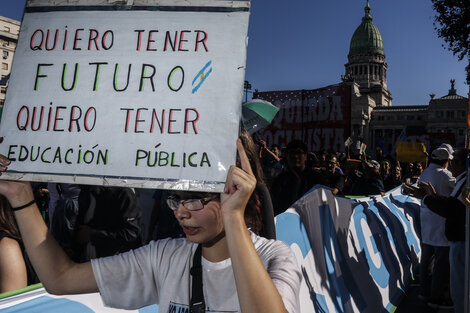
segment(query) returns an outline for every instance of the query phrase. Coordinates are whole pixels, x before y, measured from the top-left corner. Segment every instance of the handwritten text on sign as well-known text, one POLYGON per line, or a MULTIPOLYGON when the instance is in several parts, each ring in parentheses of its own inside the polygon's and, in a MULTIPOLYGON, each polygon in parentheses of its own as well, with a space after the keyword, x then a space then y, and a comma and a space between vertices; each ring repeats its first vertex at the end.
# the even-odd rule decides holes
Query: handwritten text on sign
POLYGON ((0 146, 1 152, 14 161, 9 170, 32 173, 114 177, 161 181, 178 180, 224 183, 227 169, 234 160, 246 56, 247 12, 220 13, 212 12, 162 12, 158 11, 102 12, 41 12, 25 14, 17 50, 0 131, 5 140, 0 146))

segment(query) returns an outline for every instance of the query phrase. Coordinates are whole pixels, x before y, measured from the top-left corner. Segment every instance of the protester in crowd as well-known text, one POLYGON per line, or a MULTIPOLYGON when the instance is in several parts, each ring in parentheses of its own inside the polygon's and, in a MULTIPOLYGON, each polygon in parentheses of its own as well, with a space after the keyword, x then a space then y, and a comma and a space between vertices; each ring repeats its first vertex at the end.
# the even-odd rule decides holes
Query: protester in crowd
POLYGON ((363 173, 362 177, 355 182, 349 194, 357 196, 384 195, 385 191, 384 185, 380 173, 380 164, 375 160, 364 160, 362 163, 363 169, 363 173))
POLYGON ((352 159, 347 159, 343 164, 345 178, 345 182, 344 184, 343 193, 346 195, 350 195, 353 187, 362 177, 363 175, 362 167, 362 163, 360 160, 352 159))
POLYGON ((379 162, 380 164, 380 173, 383 181, 387 180, 391 174, 391 165, 389 160, 385 159, 383 159, 383 160, 379 162))
MULTIPOLYGON (((256 146, 249 132, 242 128, 239 137, 243 145, 251 166, 253 173, 257 181, 257 185, 250 199, 250 203, 256 203, 256 207, 261 208, 258 212, 258 217, 262 222, 262 226, 260 230, 259 235, 268 239, 276 239, 275 232, 273 208, 271 198, 267 187, 264 182, 263 175, 263 171, 256 146)), ((184 233, 172 211, 168 206, 166 200, 172 191, 162 190, 156 190, 154 195, 155 201, 150 223, 152 231, 151 238, 147 241, 168 238, 179 238, 184 237, 184 233)), ((240 166, 240 161, 237 157, 237 166, 240 166)))
POLYGON ((180 225, 178 221, 175 217, 173 212, 166 202, 166 199, 172 194, 170 190, 158 190, 158 189, 154 191, 153 197, 154 203, 149 224, 150 231, 149 236, 146 241, 147 243, 153 240, 159 240, 167 238, 182 238, 185 236, 183 230, 180 225))
POLYGON ((413 184, 417 182, 424 169, 423 164, 422 162, 417 162, 414 164, 413 171, 413 176, 412 174, 410 183, 413 184))
POLYGON ((48 188, 50 196, 49 207, 49 231, 62 248, 71 256, 75 255, 76 247, 74 238, 79 210, 79 204, 78 200, 80 191, 80 185, 76 184, 48 183, 48 188))
POLYGON ((331 192, 335 195, 343 195, 344 182, 345 180, 344 176, 338 169, 338 163, 335 155, 331 154, 327 156, 326 161, 327 168, 322 171, 323 177, 322 184, 331 188, 331 192))
MULTIPOLYGON (((56 208, 58 202, 61 197, 76 202, 78 206, 78 199, 80 191, 80 188, 78 184, 56 183, 47 183, 47 189, 49 194, 48 211, 49 223, 48 225, 51 232, 54 236, 54 227, 53 223, 54 215, 56 208)), ((55 239, 58 240, 58 238, 55 239)))
MULTIPOLYGON (((453 152, 453 157, 450 162, 449 168, 456 180, 456 184, 449 197, 439 196, 432 183, 420 183, 420 189, 416 188, 404 187, 416 197, 424 199, 422 200, 430 210, 445 218, 445 233, 446 237, 450 242, 449 258, 450 270, 450 291, 455 313, 464 313, 465 267, 465 228, 466 212, 465 203, 462 199, 461 194, 465 186, 466 180, 466 159, 470 150, 466 149, 460 149, 453 152)), ((440 303, 429 302, 428 305, 434 308, 446 308, 440 303)))
POLYGON ((322 149, 316 154, 317 156, 317 163, 316 167, 318 167, 324 169, 327 167, 327 161, 328 153, 326 150, 322 149))
POLYGON ((259 157, 261 161, 263 172, 265 183, 269 187, 272 180, 275 177, 282 171, 283 166, 281 162, 281 159, 279 146, 275 145, 272 146, 271 151, 267 146, 266 142, 263 140, 259 140, 259 147, 260 145, 259 153, 259 157))
MULTIPOLYGON (((449 242, 445 234, 445 219, 430 210, 425 202, 422 202, 420 212, 421 234, 421 242, 422 250, 420 266, 420 280, 421 292, 419 297, 423 300, 432 303, 440 303, 444 301, 444 291, 448 285, 449 275, 449 242), (430 273, 429 267, 434 256, 434 264, 430 283, 429 279, 430 273)), ((439 196, 449 197, 455 185, 455 179, 452 174, 447 168, 449 161, 452 157, 448 150, 443 148, 439 148, 432 151, 429 166, 424 170, 418 180, 424 183, 431 183, 439 196)))
MULTIPOLYGON (((402 173, 403 181, 408 184, 413 184, 417 182, 415 181, 413 181, 414 169, 414 163, 412 162, 407 162, 409 163, 404 163, 404 165, 402 169, 402 173)), ((415 177, 416 179, 417 181, 417 177, 415 177)))
POLYGON ((374 150, 376 150, 375 159, 380 164, 382 164, 383 161, 386 160, 385 156, 381 147, 379 146, 374 150))
MULTIPOLYGON (((78 264, 71 261, 47 232, 47 228, 37 210, 29 183, 0 181, 0 193, 7 197, 12 206, 29 254, 45 287, 49 292, 58 294, 100 292, 105 304, 116 308, 135 309, 155 303, 159 303, 159 310, 166 312, 178 307, 198 309, 197 303, 190 302, 198 295, 190 291, 191 279, 196 290, 203 291, 201 310, 257 312, 299 312, 299 292, 301 275, 292 252, 288 246, 279 241, 263 239, 246 228, 257 224, 251 222, 247 225, 244 216, 249 215, 256 218, 249 200, 256 186, 256 180, 240 139, 237 143, 241 167, 230 166, 223 194, 197 194, 189 192, 177 192, 168 199, 168 203, 185 232, 187 239, 172 239, 157 241, 139 249, 111 257, 95 259, 90 262, 78 264), (203 265, 200 273, 200 266, 190 267, 199 261, 203 265), (204 288, 199 285, 202 274, 204 279, 204 288)), ((0 170, 5 170, 10 162, 4 156, 0 156, 0 170)))
POLYGON ((281 173, 275 178, 273 180, 270 191, 275 215, 282 213, 314 186, 319 183, 321 183, 321 173, 306 166, 307 154, 307 147, 305 143, 299 140, 292 140, 287 146, 286 153, 287 165, 281 173))
POLYGON ((384 180, 384 187, 386 191, 388 191, 402 184, 401 169, 401 167, 399 163, 392 167, 389 175, 384 180))
POLYGON ((74 238, 75 244, 73 248, 74 254, 72 257, 75 261, 83 262, 98 257, 103 257, 113 255, 140 247, 142 244, 140 221, 141 215, 141 210, 135 194, 132 189, 123 187, 111 187, 84 185, 80 185, 81 190, 78 201, 79 206, 79 210, 76 222, 74 238))
POLYGON ((26 254, 21 240, 21 236, 7 200, 4 196, 0 196, 0 293, 1 293, 25 287, 38 282, 37 277, 32 267, 26 254))
MULTIPOLYGON (((268 239, 275 239, 274 212, 271 197, 263 175, 263 170, 259 156, 257 152, 256 145, 250 133, 246 129, 241 128, 239 137, 249 161, 253 174, 256 179, 256 186, 254 191, 249 200, 249 205, 258 208, 256 211, 257 216, 255 220, 261 220, 262 224, 257 234, 268 239)), ((240 159, 237 155, 236 166, 241 167, 240 159)), ((247 223, 251 223, 249 221, 250 217, 246 215, 247 223)))

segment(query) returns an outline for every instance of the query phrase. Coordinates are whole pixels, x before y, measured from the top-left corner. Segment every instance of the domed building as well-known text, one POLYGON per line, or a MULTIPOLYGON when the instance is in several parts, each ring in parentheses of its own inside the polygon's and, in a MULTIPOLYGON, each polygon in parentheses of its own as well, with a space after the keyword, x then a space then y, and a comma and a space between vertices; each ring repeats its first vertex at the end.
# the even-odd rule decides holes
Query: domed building
POLYGON ((451 88, 448 95, 438 98, 432 95, 428 105, 398 106, 392 106, 392 97, 390 92, 387 88, 387 63, 385 59, 384 42, 379 30, 373 23, 369 1, 367 1, 364 17, 352 36, 348 56, 348 62, 345 66, 345 73, 342 77, 343 82, 351 84, 354 91, 351 100, 351 135, 357 138, 359 137, 367 143, 370 148, 369 153, 379 145, 385 151, 391 152, 399 136, 406 134, 406 138, 411 141, 424 141, 430 149, 443 142, 462 147, 465 146, 467 108, 468 104, 468 99, 458 94, 454 87, 455 80, 451 80, 451 88))
POLYGON ((355 31, 350 42, 350 47, 348 55, 348 62, 345 66, 345 73, 342 77, 343 82, 352 83, 354 94, 352 98, 351 109, 351 135, 367 139, 369 131, 369 118, 374 108, 379 107, 388 107, 392 105, 392 97, 390 92, 387 88, 387 63, 385 60, 385 55, 383 39, 379 30, 373 22, 369 0, 364 8, 365 13, 360 24, 355 31))
POLYGON ((373 22, 369 1, 367 1, 361 22, 352 35, 344 73, 340 83, 309 90, 287 90, 255 92, 253 98, 266 100, 281 108, 270 125, 263 130, 263 138, 269 145, 276 144, 284 147, 291 139, 299 139, 305 142, 311 151, 327 150, 345 152, 347 142, 352 150, 360 148, 362 142, 367 143, 367 153, 374 154, 376 147, 380 146, 385 153, 393 153, 397 141, 415 141, 424 142, 429 150, 443 142, 459 147, 465 146, 467 125, 468 99, 457 94, 452 79, 449 94, 438 98, 433 94, 428 104, 392 106, 392 95, 387 86, 387 66, 384 41, 378 28, 373 22))
POLYGON ((345 66, 346 70, 346 77, 353 80, 359 84, 361 94, 369 95, 374 99, 376 106, 391 106, 392 97, 387 88, 387 64, 385 60, 385 56, 383 40, 379 30, 373 23, 373 19, 370 13, 370 6, 368 1, 365 10, 365 14, 360 25, 356 29, 351 39, 348 57, 348 62, 345 66))

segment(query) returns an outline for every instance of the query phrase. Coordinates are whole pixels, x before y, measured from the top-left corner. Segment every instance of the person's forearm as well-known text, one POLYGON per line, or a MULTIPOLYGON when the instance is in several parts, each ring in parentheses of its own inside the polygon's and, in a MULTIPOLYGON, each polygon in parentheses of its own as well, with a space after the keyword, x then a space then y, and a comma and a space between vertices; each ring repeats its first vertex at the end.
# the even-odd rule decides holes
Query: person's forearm
MULTIPOLYGON (((77 264, 71 261, 62 249, 52 237, 47 228, 36 204, 34 204, 15 212, 15 215, 26 250, 36 272, 40 280, 49 292, 59 294, 89 292, 97 291, 96 284, 92 272, 90 264, 77 264)), ((34 199, 32 191, 26 188, 20 193, 10 199, 12 207, 17 207, 34 199)))
POLYGON ((250 312, 286 312, 283 301, 277 289, 259 257, 251 239, 250 233, 247 229, 243 216, 237 216, 238 211, 231 216, 223 216, 226 235, 239 299, 241 311, 245 313, 250 312))

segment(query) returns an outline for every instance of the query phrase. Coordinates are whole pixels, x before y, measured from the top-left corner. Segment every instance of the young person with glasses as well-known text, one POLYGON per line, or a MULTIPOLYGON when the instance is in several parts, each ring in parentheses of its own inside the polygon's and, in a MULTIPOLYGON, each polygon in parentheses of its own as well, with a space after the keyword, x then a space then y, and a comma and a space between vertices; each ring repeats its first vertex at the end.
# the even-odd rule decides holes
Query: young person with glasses
MULTIPOLYGON (((257 182, 242 144, 238 139, 237 144, 240 166, 231 166, 228 173, 224 192, 220 194, 199 194, 191 192, 177 192, 168 198, 167 202, 185 233, 187 238, 154 241, 144 247, 111 257, 95 259, 90 262, 78 264, 71 261, 50 235, 36 206, 29 183, 21 182, 0 181, 0 193, 6 196, 14 211, 27 251, 41 281, 48 292, 55 294, 68 294, 100 292, 105 305, 117 308, 134 309, 157 303, 161 312, 205 312, 299 312, 299 294, 301 275, 292 252, 284 243, 259 237, 246 227, 255 219, 249 202, 257 182)), ((0 171, 5 171, 10 162, 5 156, 0 156, 0 171)))

